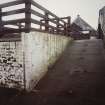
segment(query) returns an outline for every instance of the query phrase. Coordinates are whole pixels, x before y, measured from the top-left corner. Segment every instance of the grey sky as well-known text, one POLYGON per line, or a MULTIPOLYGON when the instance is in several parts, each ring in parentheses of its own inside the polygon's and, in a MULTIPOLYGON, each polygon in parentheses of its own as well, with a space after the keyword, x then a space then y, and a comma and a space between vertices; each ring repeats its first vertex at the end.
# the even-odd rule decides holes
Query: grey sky
MULTIPOLYGON (((57 15, 61 17, 66 16, 71 16, 73 21, 76 18, 77 14, 78 14, 92 26, 95 28, 97 28, 98 15, 99 9, 101 9, 104 5, 105 7, 105 0, 34 0, 43 6, 57 15)), ((13 0, 0 0, 0 3, 10 1, 15 1, 13 0)))
POLYGON ((84 19, 91 25, 95 28, 97 28, 98 15, 99 9, 101 9, 104 5, 105 7, 105 0, 36 0, 36 1, 44 6, 55 13, 59 16, 66 16, 70 15, 72 17, 72 21, 73 20, 76 18, 77 14, 81 14, 79 15, 84 19))

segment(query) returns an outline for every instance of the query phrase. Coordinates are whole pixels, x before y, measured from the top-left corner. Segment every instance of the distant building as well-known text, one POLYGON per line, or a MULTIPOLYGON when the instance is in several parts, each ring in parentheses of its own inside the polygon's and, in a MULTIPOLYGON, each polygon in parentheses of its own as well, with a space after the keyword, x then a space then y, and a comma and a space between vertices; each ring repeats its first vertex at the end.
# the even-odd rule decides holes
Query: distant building
POLYGON ((85 39, 90 39, 90 36, 95 36, 97 32, 95 32, 97 31, 93 28, 86 22, 79 16, 81 15, 77 15, 77 18, 75 19, 71 25, 71 32, 70 33, 72 38, 76 39, 74 40, 85 39))
POLYGON ((98 25, 98 37, 99 39, 103 39, 105 43, 105 5, 103 8, 99 10, 99 14, 98 25))

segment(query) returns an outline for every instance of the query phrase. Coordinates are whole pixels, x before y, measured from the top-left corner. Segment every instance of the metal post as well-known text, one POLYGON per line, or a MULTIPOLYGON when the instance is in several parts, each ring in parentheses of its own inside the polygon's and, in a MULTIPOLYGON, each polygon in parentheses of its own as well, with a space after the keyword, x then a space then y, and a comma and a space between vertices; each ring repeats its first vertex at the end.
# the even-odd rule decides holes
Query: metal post
POLYGON ((30 0, 26 0, 25 3, 25 10, 26 8, 25 16, 26 22, 25 20, 25 25, 26 33, 29 33, 31 28, 31 1, 30 0))

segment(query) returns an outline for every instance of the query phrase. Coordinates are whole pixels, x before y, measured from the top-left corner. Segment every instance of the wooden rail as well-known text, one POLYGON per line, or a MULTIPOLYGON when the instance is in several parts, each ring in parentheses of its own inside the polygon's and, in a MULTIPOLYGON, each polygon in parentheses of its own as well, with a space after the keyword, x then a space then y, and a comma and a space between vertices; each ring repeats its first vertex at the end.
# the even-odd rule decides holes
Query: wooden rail
POLYGON ((0 5, 0 34, 11 33, 12 33, 29 32, 33 30, 36 31, 46 32, 50 33, 57 34, 69 35, 70 27, 70 17, 66 17, 60 18, 48 10, 37 3, 33 0, 19 0, 15 1, 6 3, 0 5), (25 16, 24 18, 19 19, 15 19, 15 18, 11 20, 3 20, 3 17, 10 16, 12 17, 14 15, 20 14, 20 16, 22 12, 25 16), (21 5, 19 4, 24 4, 25 6, 26 7, 14 10, 7 11, 3 12, 2 10, 8 7, 14 6, 17 5, 21 5), (13 25, 18 27, 17 29, 9 27, 10 28, 6 28, 6 25, 13 25), (44 13, 42 13, 37 10, 35 10, 31 7, 33 6, 37 8, 43 12, 44 13), (32 27, 32 23, 37 25, 40 27, 38 28, 34 27, 33 29, 32 27), (40 18, 40 21, 37 17, 36 19, 32 18, 32 15, 36 16, 40 18), (67 21, 64 20, 66 19, 67 21), (51 17, 53 18, 50 18, 51 17), (53 24, 50 24, 51 23, 53 24))

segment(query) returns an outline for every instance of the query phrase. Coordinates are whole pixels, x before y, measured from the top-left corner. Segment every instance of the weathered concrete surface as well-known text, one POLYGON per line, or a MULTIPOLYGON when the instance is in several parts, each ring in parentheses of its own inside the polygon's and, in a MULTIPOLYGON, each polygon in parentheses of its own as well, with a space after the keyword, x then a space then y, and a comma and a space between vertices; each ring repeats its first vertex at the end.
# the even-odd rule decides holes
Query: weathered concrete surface
POLYGON ((59 58, 65 49, 68 43, 71 42, 71 38, 69 37, 58 35, 52 35, 47 33, 35 32, 32 32, 28 33, 22 33, 22 39, 24 55, 25 73, 26 86, 26 90, 28 91, 32 90, 39 80, 47 73, 48 69, 48 67, 55 63, 58 58, 59 60, 59 58))
POLYGON ((58 35, 52 35, 47 33, 37 32, 32 32, 28 33, 23 33, 20 35, 20 38, 11 36, 11 34, 7 36, 4 35, 0 40, 0 87, 4 87, 21 89, 21 90, 25 88, 27 91, 31 91, 35 86, 40 79, 45 75, 48 70, 49 66, 52 66, 61 55, 65 49, 67 45, 71 40, 71 38, 66 36, 58 35), (19 39, 21 40, 18 40, 19 39))
MULTIPOLYGON (((77 41, 72 44, 69 45, 64 54, 54 66, 54 67, 49 70, 47 74, 39 83, 31 93, 21 94, 20 94, 7 98, 8 97, 4 98, 8 100, 7 102, 1 101, 3 104, 1 105, 104 105, 105 103, 105 54, 101 40, 84 40, 82 41, 77 41)), ((10 96, 12 94, 10 94, 6 96, 10 96)), ((1 95, 1 96, 3 100, 3 95, 1 95)))

